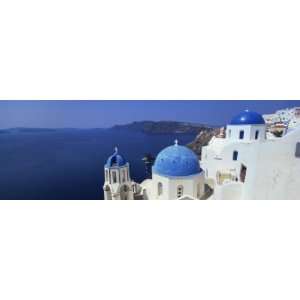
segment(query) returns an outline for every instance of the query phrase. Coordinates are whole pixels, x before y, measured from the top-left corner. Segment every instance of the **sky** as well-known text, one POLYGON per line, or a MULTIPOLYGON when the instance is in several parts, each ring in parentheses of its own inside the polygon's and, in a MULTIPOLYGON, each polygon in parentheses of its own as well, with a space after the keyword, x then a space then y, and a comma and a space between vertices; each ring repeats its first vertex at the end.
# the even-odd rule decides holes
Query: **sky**
POLYGON ((70 100, 40 101, 33 101, 25 100, 23 101, 0 101, 0 128, 28 127, 37 128, 106 128, 118 124, 124 124, 136 121, 149 120, 158 121, 165 120, 191 122, 218 126, 227 124, 233 116, 246 109, 253 110, 262 114, 268 113, 272 113, 279 109, 300 106, 300 101, 222 101, 195 101, 179 100, 175 101, 171 100, 165 101, 146 101, 142 100, 132 101, 123 100, 117 101, 98 101, 80 100, 74 101, 70 100))

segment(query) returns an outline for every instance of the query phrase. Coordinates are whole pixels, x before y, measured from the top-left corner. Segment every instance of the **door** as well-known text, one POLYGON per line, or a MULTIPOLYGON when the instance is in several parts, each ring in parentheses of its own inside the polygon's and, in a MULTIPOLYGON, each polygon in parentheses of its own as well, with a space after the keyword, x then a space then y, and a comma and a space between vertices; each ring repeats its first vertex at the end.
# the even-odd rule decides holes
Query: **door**
POLYGON ((241 182, 245 182, 246 175, 247 169, 247 167, 246 166, 242 164, 241 166, 240 175, 240 180, 241 182))

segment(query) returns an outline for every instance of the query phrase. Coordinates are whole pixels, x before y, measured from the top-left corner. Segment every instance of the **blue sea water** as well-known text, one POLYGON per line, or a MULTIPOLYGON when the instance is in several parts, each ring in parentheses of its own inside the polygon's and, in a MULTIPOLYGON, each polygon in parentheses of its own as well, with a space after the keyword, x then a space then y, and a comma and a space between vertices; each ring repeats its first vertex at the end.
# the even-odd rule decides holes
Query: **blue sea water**
POLYGON ((60 129, 54 130, 3 131, 0 135, 0 199, 103 199, 103 193, 102 189, 104 177, 104 165, 108 156, 112 154, 116 145, 120 152, 131 164, 131 177, 138 182, 142 181, 146 176, 146 170, 142 158, 147 152, 155 155, 166 146, 173 144, 175 139, 179 140, 180 144, 185 144, 193 140, 195 136, 191 134, 146 134, 136 131, 92 129, 60 129))

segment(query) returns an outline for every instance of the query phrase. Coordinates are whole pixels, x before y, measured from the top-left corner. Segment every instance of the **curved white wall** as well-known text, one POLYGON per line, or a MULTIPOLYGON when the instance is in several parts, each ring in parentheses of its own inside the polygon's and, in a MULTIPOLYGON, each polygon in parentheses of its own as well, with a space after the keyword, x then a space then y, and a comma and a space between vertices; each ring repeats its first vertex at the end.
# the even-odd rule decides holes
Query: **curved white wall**
POLYGON ((152 181, 151 196, 155 199, 173 200, 178 199, 177 195, 178 187, 181 186, 183 187, 183 191, 182 195, 188 195, 196 198, 200 195, 199 199, 204 193, 204 172, 194 175, 190 176, 178 177, 171 177, 163 176, 153 173, 152 177, 152 181), (159 196, 158 191, 158 185, 160 182, 162 185, 162 192, 159 196))

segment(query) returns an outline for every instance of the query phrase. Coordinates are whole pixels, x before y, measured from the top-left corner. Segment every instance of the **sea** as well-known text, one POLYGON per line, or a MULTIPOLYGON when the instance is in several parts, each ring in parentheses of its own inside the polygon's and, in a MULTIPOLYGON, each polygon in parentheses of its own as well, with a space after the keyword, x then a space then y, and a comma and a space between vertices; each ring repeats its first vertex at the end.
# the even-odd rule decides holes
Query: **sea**
POLYGON ((81 199, 92 199, 99 200, 103 199, 104 165, 108 157, 113 153, 116 146, 121 154, 129 161, 132 180, 139 182, 146 178, 146 168, 142 159, 147 152, 155 156, 165 147, 173 144, 175 139, 178 139, 179 143, 184 145, 190 142, 195 138, 195 134, 149 134, 138 131, 107 129, 13 129, 11 130, 1 130, 0 135, 0 199, 46 199, 56 200, 81 199))

